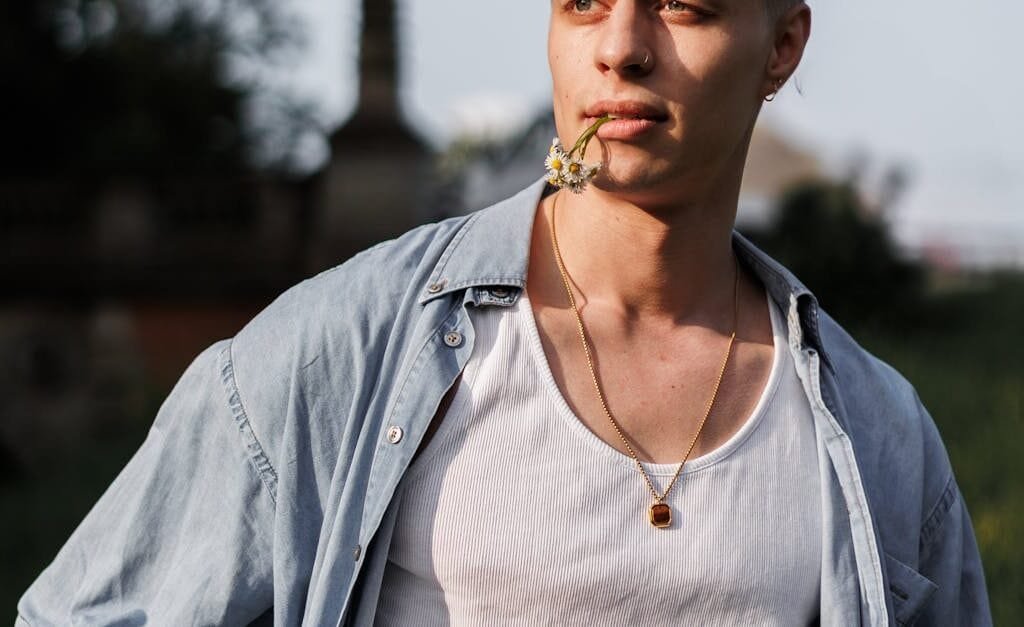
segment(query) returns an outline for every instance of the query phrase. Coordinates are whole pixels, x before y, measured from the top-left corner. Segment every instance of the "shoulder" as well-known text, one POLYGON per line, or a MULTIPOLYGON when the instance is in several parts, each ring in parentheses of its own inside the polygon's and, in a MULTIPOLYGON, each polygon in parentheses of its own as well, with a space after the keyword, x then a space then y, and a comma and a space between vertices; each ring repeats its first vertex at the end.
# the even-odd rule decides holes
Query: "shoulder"
POLYGON ((289 361, 310 358, 333 342, 354 340, 358 337, 380 333, 384 327, 395 322, 398 313, 415 294, 459 224, 459 219, 418 227, 396 239, 381 243, 356 255, 344 263, 297 284, 282 294, 245 326, 232 342, 232 356, 237 369, 256 361, 266 364, 268 359, 280 367, 289 361))
MULTIPOLYGON (((466 287, 502 277, 510 267, 517 275, 525 265, 533 213, 543 187, 538 183, 510 198, 473 213, 418 227, 395 239, 374 246, 338 266, 298 284, 281 295, 231 340, 229 357, 238 396, 254 429, 269 449, 281 448, 277 443, 287 433, 294 444, 324 448, 311 454, 326 459, 335 458, 338 438, 356 436, 369 415, 379 415, 409 363, 409 357, 449 315, 466 287)), ((269 450, 270 459, 291 456, 278 450, 269 450)))
POLYGON ((428 276, 450 242, 470 217, 460 217, 418 227, 393 240, 382 242, 357 254, 343 263, 297 284, 282 294, 247 326, 241 336, 251 335, 262 328, 286 322, 293 327, 298 323, 304 331, 319 329, 323 323, 342 322, 339 313, 369 308, 370 312, 399 306, 401 297, 409 291, 422 287, 417 280, 428 276), (310 323, 316 325, 314 329, 304 326, 310 323))
POLYGON ((291 455, 282 449, 284 434, 298 428, 310 447, 324 446, 322 451, 311 451, 317 458, 332 459, 336 454, 332 447, 346 423, 339 412, 366 406, 389 374, 383 371, 385 358, 394 361, 409 341, 423 309, 417 303, 429 280, 432 269, 469 218, 456 218, 415 228, 396 239, 373 246, 335 267, 291 287, 261 312, 231 340, 227 355, 238 400, 271 461, 291 455))
POLYGON ((832 394, 845 418, 843 425, 851 439, 862 465, 910 471, 916 467, 949 474, 948 460, 935 423, 921 401, 916 390, 903 374, 862 347, 852 336, 827 314, 822 313, 820 319, 821 342, 827 351, 831 376, 823 378, 822 384, 832 386, 832 394))
POLYGON ((920 403, 914 387, 900 372, 862 347, 843 327, 824 311, 819 310, 819 333, 822 345, 827 352, 829 364, 840 387, 839 391, 849 406, 871 414, 867 407, 879 405, 886 407, 911 421, 916 420, 920 403))
POLYGON ((847 331, 826 314, 821 314, 820 333, 823 347, 827 347, 832 377, 823 377, 822 386, 830 388, 836 407, 829 408, 843 416, 843 426, 851 441, 867 494, 878 522, 883 541, 889 550, 908 560, 911 552, 916 554, 918 534, 943 516, 950 503, 950 495, 955 493, 955 482, 946 450, 935 422, 921 401, 913 385, 898 371, 860 346, 847 331))
POLYGON ((543 179, 516 195, 474 213, 418 227, 393 240, 376 245, 336 267, 300 283, 281 295, 231 340, 227 356, 232 398, 236 399, 244 424, 251 426, 259 453, 267 456, 271 474, 288 469, 316 474, 304 477, 295 485, 327 487, 335 483, 335 465, 352 463, 352 456, 366 454, 360 446, 375 440, 381 422, 402 398, 403 387, 436 347, 442 329, 481 285, 523 286, 533 217, 543 189, 543 179))

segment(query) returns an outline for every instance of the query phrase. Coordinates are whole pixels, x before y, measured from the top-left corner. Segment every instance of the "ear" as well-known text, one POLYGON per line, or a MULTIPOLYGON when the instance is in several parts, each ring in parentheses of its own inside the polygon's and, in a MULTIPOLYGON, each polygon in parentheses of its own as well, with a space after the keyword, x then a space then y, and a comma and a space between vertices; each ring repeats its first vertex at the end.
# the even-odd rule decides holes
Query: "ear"
POLYGON ((765 69, 765 78, 762 96, 769 96, 777 91, 792 75, 800 63, 810 35, 811 25, 811 11, 808 5, 802 1, 797 3, 778 19, 775 26, 773 44, 765 69))

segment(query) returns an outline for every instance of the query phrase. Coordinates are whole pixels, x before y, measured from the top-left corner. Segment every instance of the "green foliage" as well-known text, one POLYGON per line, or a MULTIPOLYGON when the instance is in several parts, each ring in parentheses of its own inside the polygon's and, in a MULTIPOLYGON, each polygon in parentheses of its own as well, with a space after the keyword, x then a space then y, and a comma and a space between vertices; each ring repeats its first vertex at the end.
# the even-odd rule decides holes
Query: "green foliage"
POLYGON ((810 182, 795 187, 783 197, 774 220, 767 231, 753 237, 767 251, 786 266, 815 293, 823 307, 841 322, 854 321, 881 327, 905 327, 920 320, 924 273, 920 266, 903 258, 892 241, 883 218, 867 208, 851 184, 827 182, 810 182))
POLYGON ((69 175, 92 177, 109 173, 120 175, 179 174, 238 171, 248 167, 265 130, 252 125, 248 111, 263 94, 255 85, 241 79, 237 67, 279 56, 288 46, 295 22, 285 18, 280 3, 258 0, 241 3, 173 0, 158 3, 145 0, 44 0, 40 2, 7 2, 0 9, 0 66, 5 95, 0 130, 5 142, 0 157, 4 177, 69 175))

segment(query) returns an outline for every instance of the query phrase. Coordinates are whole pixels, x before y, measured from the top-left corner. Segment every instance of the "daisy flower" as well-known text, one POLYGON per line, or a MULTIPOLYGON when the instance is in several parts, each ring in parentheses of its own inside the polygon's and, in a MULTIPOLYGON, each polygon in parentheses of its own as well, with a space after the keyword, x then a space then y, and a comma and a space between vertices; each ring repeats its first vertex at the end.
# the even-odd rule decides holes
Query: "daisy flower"
POLYGON ((614 118, 607 115, 600 118, 583 132, 572 148, 567 153, 563 148, 559 138, 554 138, 545 161, 548 182, 556 187, 567 188, 574 193, 582 193, 588 184, 594 177, 600 169, 601 164, 588 165, 582 160, 588 144, 602 125, 614 118))
POLYGON ((552 184, 561 187, 564 183, 563 179, 564 173, 567 169, 567 164, 571 158, 563 152, 559 139, 555 138, 545 160, 545 167, 548 172, 548 181, 552 184))
POLYGON ((587 168, 581 159, 569 157, 562 170, 562 178, 569 184, 574 184, 582 182, 584 180, 587 168))

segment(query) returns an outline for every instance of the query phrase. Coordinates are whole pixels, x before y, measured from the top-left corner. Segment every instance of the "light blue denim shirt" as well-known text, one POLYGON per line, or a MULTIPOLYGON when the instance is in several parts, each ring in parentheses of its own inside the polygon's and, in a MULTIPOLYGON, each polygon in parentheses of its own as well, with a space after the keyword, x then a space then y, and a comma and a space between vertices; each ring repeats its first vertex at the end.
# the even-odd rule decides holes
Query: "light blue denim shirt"
MULTIPOLYGON (((162 407, 145 442, 18 605, 18 625, 183 625, 260 624, 330 626, 372 624, 395 521, 398 485, 441 402, 469 359, 475 339, 469 308, 510 306, 525 286, 532 221, 545 187, 541 181, 514 197, 476 214, 418 228, 288 290, 232 339, 215 344, 195 359, 162 407)), ((821 623, 827 625, 944 624, 985 625, 991 623, 983 573, 970 521, 937 430, 911 386, 896 372, 864 351, 818 307, 815 298, 786 270, 736 234, 735 250, 788 316, 789 345, 814 416, 822 473, 822 509, 821 623)))

